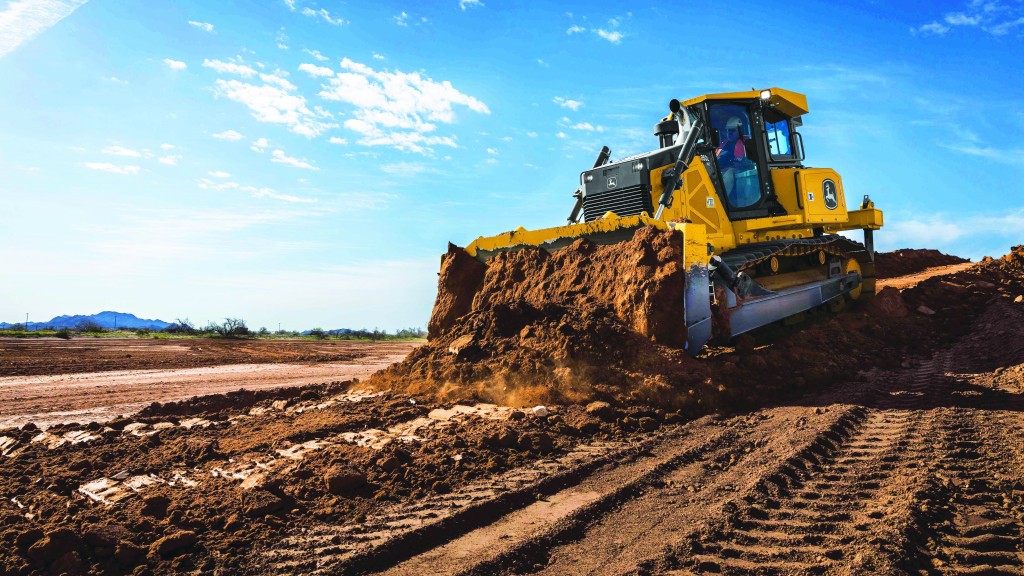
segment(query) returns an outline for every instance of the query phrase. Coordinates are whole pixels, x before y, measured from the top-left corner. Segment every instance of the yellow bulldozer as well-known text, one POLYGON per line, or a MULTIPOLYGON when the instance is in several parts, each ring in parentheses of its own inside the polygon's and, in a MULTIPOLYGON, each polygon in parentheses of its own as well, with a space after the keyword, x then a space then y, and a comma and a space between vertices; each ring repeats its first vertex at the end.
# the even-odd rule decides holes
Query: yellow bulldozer
POLYGON ((464 249, 468 254, 484 262, 497 253, 532 246, 554 251, 582 237, 597 244, 612 244, 631 238, 636 229, 647 226, 682 232, 684 240, 684 317, 679 319, 689 353, 697 355, 714 335, 731 337, 823 305, 870 297, 874 294, 873 231, 883 226, 883 214, 865 194, 858 209, 849 210, 841 177, 834 169, 806 167, 803 140, 798 130, 808 109, 805 95, 778 88, 706 95, 669 103, 670 113, 654 126, 659 148, 612 162, 609 149, 604 146, 592 168, 582 172, 567 225, 537 230, 520 229, 490 237, 479 237, 464 249), (863 229, 864 243, 856 242, 837 232, 863 229))

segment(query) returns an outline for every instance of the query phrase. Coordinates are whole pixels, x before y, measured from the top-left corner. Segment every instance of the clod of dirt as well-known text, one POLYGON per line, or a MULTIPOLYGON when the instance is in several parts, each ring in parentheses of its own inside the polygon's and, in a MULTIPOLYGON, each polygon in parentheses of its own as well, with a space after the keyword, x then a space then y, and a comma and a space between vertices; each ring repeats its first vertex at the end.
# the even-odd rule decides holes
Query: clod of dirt
POLYGON ((596 416, 604 420, 613 420, 616 412, 612 405, 607 402, 599 401, 589 403, 586 407, 586 413, 596 416))
MULTIPOLYGON (((333 494, 342 495, 352 492, 366 485, 367 479, 364 473, 346 467, 338 466, 333 466, 324 475, 324 480, 327 491, 333 494)), ((397 467, 397 460, 395 460, 395 467, 397 467)))
POLYGON ((475 294, 484 278, 485 266, 460 248, 449 242, 448 251, 442 258, 441 271, 439 277, 439 290, 432 314, 428 324, 428 338, 436 338, 453 325, 457 319, 470 311, 475 294))
POLYGON ((44 565, 62 557, 81 545, 81 540, 75 532, 68 528, 59 528, 47 534, 47 535, 29 547, 28 552, 29 558, 38 564, 44 565))
POLYGON ((181 531, 169 535, 159 539, 152 544, 150 548, 151 553, 164 557, 172 555, 189 547, 197 542, 197 535, 191 531, 181 531))

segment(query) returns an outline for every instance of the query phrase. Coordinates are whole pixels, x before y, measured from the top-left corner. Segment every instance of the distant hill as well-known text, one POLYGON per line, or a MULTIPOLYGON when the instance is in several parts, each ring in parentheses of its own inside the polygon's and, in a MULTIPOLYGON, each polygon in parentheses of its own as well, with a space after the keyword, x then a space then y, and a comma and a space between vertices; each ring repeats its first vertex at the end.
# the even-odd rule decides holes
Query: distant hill
MULTIPOLYGON (((162 330, 171 324, 158 319, 141 319, 133 314, 113 311, 104 311, 97 314, 89 315, 64 315, 58 316, 46 322, 29 322, 27 328, 31 330, 68 328, 73 329, 85 323, 92 323, 106 329, 141 329, 162 330)), ((10 328, 14 323, 0 322, 0 329, 10 328)))

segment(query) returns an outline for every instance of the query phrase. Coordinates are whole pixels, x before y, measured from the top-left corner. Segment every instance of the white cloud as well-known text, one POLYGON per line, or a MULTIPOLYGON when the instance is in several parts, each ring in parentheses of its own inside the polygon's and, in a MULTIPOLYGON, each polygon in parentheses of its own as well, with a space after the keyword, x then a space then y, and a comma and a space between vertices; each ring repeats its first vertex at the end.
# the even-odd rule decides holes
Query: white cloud
POLYGON ((614 44, 619 44, 624 35, 618 31, 609 31, 602 29, 593 30, 597 35, 606 40, 614 44))
POLYGON ((539 135, 538 134, 537 132, 529 131, 531 132, 527 132, 526 135, 531 138, 535 138, 539 135))
POLYGON ((91 170, 107 172, 117 174, 130 175, 137 174, 141 169, 141 167, 136 165, 117 165, 109 163, 99 162, 82 162, 82 166, 91 170))
POLYGON ((183 70, 187 68, 186 62, 173 60, 174 59, 164 58, 163 63, 173 70, 183 70))
POLYGON ((162 150, 168 151, 173 150, 177 148, 176 146, 168 143, 164 143, 159 145, 162 150))
MULTIPOLYGON (((276 44, 279 49, 286 50, 290 47, 284 43, 288 41, 288 37, 283 28, 276 34, 276 44)), ((294 6, 292 9, 294 10, 294 6)))
POLYGON ((398 15, 394 16, 393 18, 396 24, 403 27, 407 27, 408 25, 409 14, 403 11, 398 15))
POLYGON ((498 162, 498 160, 494 158, 488 158, 484 161, 488 164, 497 164, 498 162))
POLYGON ((0 12, 0 58, 12 51, 25 42, 54 25, 71 14, 79 7, 85 4, 87 0, 15 0, 6 3, 5 9, 0 12))
POLYGON ((239 190, 250 192, 253 197, 258 198, 267 198, 294 203, 316 203, 317 199, 305 198, 292 195, 278 193, 270 188, 259 188, 248 186, 244 186, 239 190))
POLYGON ((560 139, 564 139, 568 137, 568 135, 561 131, 556 134, 556 137, 560 139))
POLYGON ((574 24, 567 29, 566 32, 567 35, 571 35, 577 33, 585 32, 586 28, 574 24))
POLYGON ((261 153, 269 146, 269 141, 265 138, 262 137, 252 142, 250 148, 254 151, 261 153))
POLYGON ((212 171, 207 174, 216 178, 228 178, 232 175, 230 173, 223 171, 212 171))
POLYGON ((345 72, 337 73, 319 94, 325 100, 343 102, 353 105, 356 109, 343 126, 362 135, 358 143, 367 146, 387 146, 423 154, 430 153, 435 145, 456 147, 454 136, 434 136, 438 123, 451 124, 455 121, 455 106, 463 106, 474 112, 489 115, 490 111, 484 103, 457 90, 447 81, 437 82, 419 73, 379 72, 366 65, 345 59, 340 63, 345 72))
POLYGON ((206 32, 214 32, 214 25, 210 23, 194 21, 189 20, 188 23, 192 26, 196 27, 206 32))
POLYGON ((587 122, 580 122, 571 126, 572 129, 584 131, 589 131, 604 132, 605 128, 599 125, 595 126, 587 122))
POLYGON ((235 74, 247 78, 254 76, 258 72, 254 69, 246 65, 232 62, 225 62, 218 60, 214 60, 204 59, 203 66, 214 70, 219 73, 226 73, 235 74))
POLYGON ((954 145, 940 144, 944 147, 953 151, 979 157, 985 158, 1002 163, 1019 166, 1024 166, 1024 149, 1009 149, 997 148, 973 145, 954 145))
POLYGON ((970 26, 977 26, 981 21, 981 16, 979 15, 969 16, 963 13, 953 13, 951 14, 947 14, 944 19, 947 24, 957 26, 961 25, 970 26))
POLYGON ((425 173, 438 173, 437 169, 421 163, 401 162, 393 162, 379 166, 381 171, 391 175, 408 177, 415 176, 425 173))
POLYGON ((179 160, 183 157, 180 155, 167 155, 169 156, 160 157, 157 161, 161 164, 171 166, 177 166, 179 160))
POLYGON ((1020 231, 1024 226, 1024 209, 999 213, 960 214, 926 213, 905 214, 901 213, 887 213, 884 233, 875 236, 879 250, 891 250, 901 248, 931 248, 958 255, 976 258, 983 254, 962 252, 966 250, 1004 250, 1010 245, 1019 243, 1020 231))
POLYGON ((249 108, 253 117, 259 121, 286 125, 293 132, 311 138, 338 125, 321 120, 331 115, 322 110, 309 110, 304 97, 294 93, 295 87, 289 83, 287 87, 280 84, 259 86, 235 80, 216 79, 216 94, 241 103, 249 108))
POLYGON ((330 59, 326 56, 322 55, 319 51, 315 50, 304 49, 303 51, 308 54, 315 58, 316 60, 321 61, 326 61, 330 59))
POLYGON ((492 148, 487 148, 486 150, 487 154, 493 155, 497 155, 498 153, 498 151, 496 149, 492 148))
POLYGON ((1021 17, 1015 20, 1004 22, 990 27, 986 30, 995 35, 1000 36, 1008 33, 1013 28, 1024 25, 1024 17, 1021 17))
POLYGON ((309 8, 303 8, 301 12, 305 16, 324 19, 323 20, 328 23, 337 26, 342 26, 347 23, 343 19, 331 16, 328 10, 324 9, 316 10, 309 8))
POLYGON ((581 101, 578 101, 561 97, 554 97, 553 102, 564 108, 567 108, 576 111, 584 105, 581 101))
POLYGON ((301 159, 287 156, 283 151, 278 149, 273 151, 272 154, 271 162, 283 164, 298 168, 312 170, 320 170, 309 162, 306 158, 301 159))
POLYGON ((144 155, 136 150, 117 145, 113 146, 109 146, 102 149, 103 154, 140 158, 144 155))
POLYGON ((230 181, 228 182, 217 182, 206 178, 202 178, 197 181, 197 187, 208 190, 221 191, 236 189, 240 187, 239 183, 230 181))
POLYGON ((911 28, 911 32, 916 35, 918 34, 927 35, 942 35, 949 31, 951 28, 936 21, 921 26, 917 28, 911 28))
POLYGON ((941 21, 936 20, 916 28, 910 28, 911 33, 915 35, 944 35, 957 27, 978 29, 994 36, 1001 36, 1006 34, 1016 27, 1024 25, 1024 6, 1019 2, 1003 2, 999 0, 971 0, 964 5, 962 10, 945 14, 941 21))
POLYGON ((296 90, 296 86, 278 74, 268 74, 260 73, 260 79, 267 84, 275 85, 287 91, 292 91, 296 90))
POLYGON ((328 142, 332 144, 343 145, 347 145, 348 143, 347 139, 338 137, 330 137, 328 141, 328 142))
POLYGON ((459 0, 459 6, 461 10, 465 11, 469 8, 473 8, 484 7, 484 4, 479 0, 459 0))
POLYGON ((238 132, 233 130, 227 130, 222 132, 218 133, 212 135, 213 138, 218 139, 230 141, 238 141, 244 138, 244 136, 238 132))
POLYGON ((285 4, 291 11, 295 11, 296 7, 295 4, 295 0, 282 0, 285 4))
POLYGON ((542 59, 537 59, 536 61, 538 65, 542 67, 549 68, 550 66, 549 64, 542 59))
POLYGON ((329 77, 334 75, 334 71, 327 67, 323 67, 308 63, 303 63, 297 68, 301 71, 305 72, 313 77, 329 77))
POLYGON ((387 58, 386 57, 382 55, 377 53, 373 53, 372 57, 377 60, 384 60, 387 58))

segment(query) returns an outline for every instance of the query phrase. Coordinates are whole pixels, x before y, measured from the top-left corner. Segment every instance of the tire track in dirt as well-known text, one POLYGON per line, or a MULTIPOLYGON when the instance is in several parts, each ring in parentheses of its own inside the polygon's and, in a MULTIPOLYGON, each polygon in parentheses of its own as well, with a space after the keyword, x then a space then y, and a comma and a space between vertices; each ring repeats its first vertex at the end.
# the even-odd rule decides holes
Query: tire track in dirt
MULTIPOLYGON (((719 498, 734 493, 742 479, 734 471, 760 465, 774 457, 758 449, 800 419, 815 416, 813 410, 807 409, 805 414, 786 418, 772 418, 759 414, 732 418, 721 423, 727 429, 713 441, 694 449, 687 449, 685 442, 667 442, 653 448, 640 461, 615 465, 599 471, 573 487, 554 495, 386 571, 388 575, 420 574, 489 574, 512 568, 525 569, 547 564, 546 555, 554 546, 569 541, 592 525, 610 516, 643 514, 643 525, 649 528, 656 523, 664 531, 659 538, 660 543, 669 538, 674 524, 667 518, 658 518, 658 512, 668 517, 674 511, 695 505, 703 506, 710 492, 719 498), (568 498, 575 492, 588 492, 596 495, 591 503, 559 514, 550 514, 551 503, 568 498), (661 510, 654 511, 649 496, 668 492, 671 498, 660 498, 661 510), (660 461, 653 468, 643 460, 660 461), (648 468, 649 472, 639 474, 637 468, 648 468)), ((826 430, 842 427, 859 416, 856 409, 846 406, 818 419, 826 430)), ((615 549, 590 548, 591 554, 573 560, 595 562, 607 570, 603 557, 609 554, 622 557, 615 549)), ((799 449, 809 436, 815 441, 822 433, 809 431, 794 436, 792 449, 799 449)), ((684 434, 697 434, 709 427, 708 418, 694 423, 684 434)), ((620 541, 630 536, 620 527, 618 534, 620 541)), ((559 566, 555 572, 566 573, 565 567, 559 566)))

